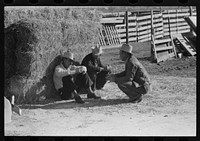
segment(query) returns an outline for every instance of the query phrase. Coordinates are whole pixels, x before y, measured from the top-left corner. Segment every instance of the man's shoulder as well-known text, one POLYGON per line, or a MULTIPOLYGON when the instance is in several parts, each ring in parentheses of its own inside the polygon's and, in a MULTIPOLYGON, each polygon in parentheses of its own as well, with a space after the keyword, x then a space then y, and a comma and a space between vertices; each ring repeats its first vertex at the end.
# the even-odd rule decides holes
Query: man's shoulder
POLYGON ((86 55, 83 60, 91 60, 92 58, 92 53, 90 53, 86 55))

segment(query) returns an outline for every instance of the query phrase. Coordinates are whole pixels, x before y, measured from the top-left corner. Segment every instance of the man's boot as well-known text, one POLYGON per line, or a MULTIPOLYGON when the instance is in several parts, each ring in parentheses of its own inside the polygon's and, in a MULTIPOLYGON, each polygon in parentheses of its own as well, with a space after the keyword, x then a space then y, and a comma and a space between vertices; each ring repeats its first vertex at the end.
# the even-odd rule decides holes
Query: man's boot
POLYGON ((79 95, 75 92, 73 92, 74 97, 76 102, 81 104, 85 103, 79 95))
POLYGON ((92 91, 91 87, 86 90, 87 92, 87 98, 89 98, 100 99, 101 97, 100 96, 96 96, 94 92, 92 91))

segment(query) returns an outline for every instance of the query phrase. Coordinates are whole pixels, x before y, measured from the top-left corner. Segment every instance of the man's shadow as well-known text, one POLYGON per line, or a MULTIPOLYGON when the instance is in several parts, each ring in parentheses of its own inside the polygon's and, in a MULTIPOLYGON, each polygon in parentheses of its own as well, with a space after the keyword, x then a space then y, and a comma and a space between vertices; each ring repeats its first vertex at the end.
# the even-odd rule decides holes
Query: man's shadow
POLYGON ((45 104, 40 104, 24 105, 20 106, 20 108, 25 109, 39 109, 37 108, 46 109, 68 109, 80 107, 85 108, 97 107, 108 106, 121 104, 128 103, 128 99, 123 98, 123 99, 92 99, 83 98, 83 100, 86 102, 83 104, 76 103, 74 99, 70 100, 60 100, 52 102, 45 104))

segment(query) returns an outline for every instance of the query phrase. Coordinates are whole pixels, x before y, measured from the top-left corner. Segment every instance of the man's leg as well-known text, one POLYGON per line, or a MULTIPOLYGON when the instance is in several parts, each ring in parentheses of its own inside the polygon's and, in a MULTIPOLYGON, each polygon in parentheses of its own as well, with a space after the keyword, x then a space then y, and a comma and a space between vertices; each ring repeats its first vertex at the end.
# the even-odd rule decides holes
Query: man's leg
POLYGON ((139 87, 137 87, 131 82, 120 82, 122 83, 118 83, 118 85, 119 89, 123 91, 130 99, 130 102, 140 102, 142 99, 142 94, 145 94, 146 92, 145 88, 143 86, 139 87))
POLYGON ((88 98, 95 98, 97 99, 101 97, 96 96, 94 92, 91 87, 93 83, 91 79, 90 78, 87 73, 83 74, 84 73, 79 73, 81 74, 78 74, 76 78, 75 83, 76 84, 78 88, 77 87, 77 92, 78 92, 83 88, 87 91, 88 95, 88 98))
POLYGON ((77 87, 73 80, 73 77, 71 76, 65 76, 65 78, 64 76, 62 80, 63 82, 63 86, 62 91, 61 98, 65 100, 69 99, 74 96, 76 102, 79 103, 84 103, 81 98, 76 91, 77 87))
POLYGON ((103 87, 107 81, 106 78, 107 74, 108 76, 109 71, 101 71, 98 75, 97 73, 96 84, 96 89, 98 90, 102 88, 103 88, 103 87))

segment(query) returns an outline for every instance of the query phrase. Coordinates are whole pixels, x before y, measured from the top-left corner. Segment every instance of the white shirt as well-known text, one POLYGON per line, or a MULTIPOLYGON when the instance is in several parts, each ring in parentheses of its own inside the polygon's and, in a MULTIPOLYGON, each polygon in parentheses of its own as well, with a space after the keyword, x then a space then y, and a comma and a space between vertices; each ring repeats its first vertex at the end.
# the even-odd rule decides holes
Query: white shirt
POLYGON ((72 75, 76 74, 78 68, 79 69, 81 66, 70 65, 67 69, 64 67, 62 63, 59 65, 55 67, 57 68, 55 68, 53 77, 54 85, 57 90, 63 87, 62 77, 63 78, 65 76, 72 75))

